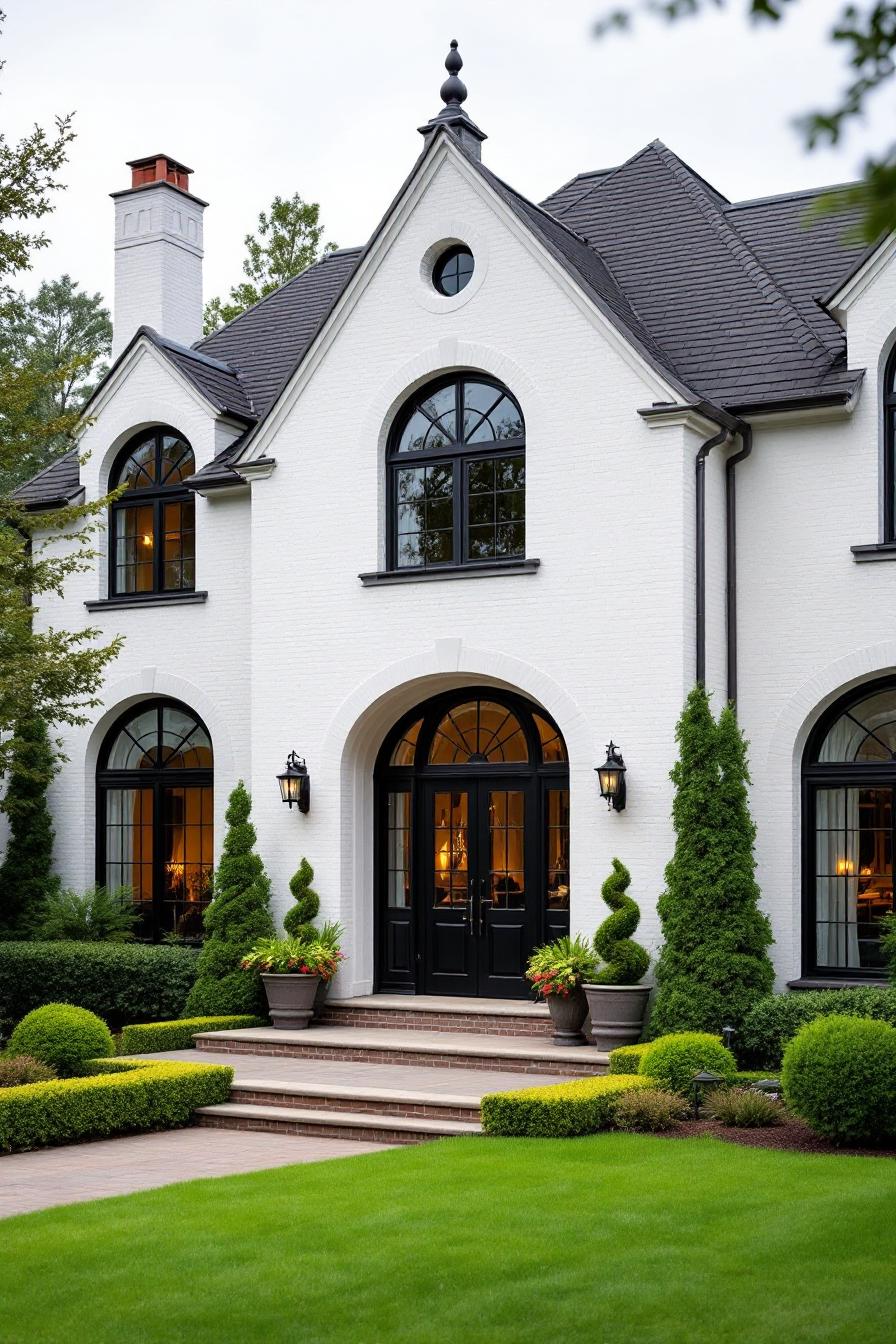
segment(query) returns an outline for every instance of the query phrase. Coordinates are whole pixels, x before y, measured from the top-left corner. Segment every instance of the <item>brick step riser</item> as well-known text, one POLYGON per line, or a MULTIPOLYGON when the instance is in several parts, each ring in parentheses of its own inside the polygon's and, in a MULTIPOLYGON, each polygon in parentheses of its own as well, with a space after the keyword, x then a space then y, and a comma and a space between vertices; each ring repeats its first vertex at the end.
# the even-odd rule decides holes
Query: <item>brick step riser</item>
POLYGON ((372 1124, 363 1128, 323 1124, 318 1125, 308 1121, 273 1120, 229 1117, 195 1116, 195 1122, 199 1127, 217 1129, 275 1133, 288 1135, 343 1139, 353 1141, 408 1145, 426 1142, 442 1137, 436 1134, 410 1132, 403 1130, 394 1130, 385 1125, 372 1124))
POLYGON ((397 1116, 478 1123, 480 1119, 479 1107, 443 1106, 431 1103, 412 1103, 399 1100, 392 1102, 285 1093, 274 1090, 260 1091, 233 1087, 229 1101, 240 1104, 320 1110, 330 1113, 345 1113, 369 1115, 376 1117, 397 1116))
POLYGON ((549 1018, 454 1014, 450 1013, 440 1014, 410 1010, 361 1009, 326 1007, 319 1021, 321 1025, 370 1029, 391 1029, 470 1033, 511 1038, 539 1036, 550 1040, 554 1032, 549 1018))
POLYGON ((215 1053, 298 1058, 430 1067, 483 1070, 493 1072, 531 1073, 565 1077, 589 1077, 606 1072, 606 1068, 595 1060, 587 1048, 583 1048, 582 1054, 587 1057, 580 1062, 530 1059, 513 1056, 492 1055, 485 1057, 466 1055, 408 1052, 388 1048, 316 1046, 297 1042, 286 1042, 282 1045, 252 1041, 216 1041, 210 1036, 202 1041, 202 1051, 215 1053))

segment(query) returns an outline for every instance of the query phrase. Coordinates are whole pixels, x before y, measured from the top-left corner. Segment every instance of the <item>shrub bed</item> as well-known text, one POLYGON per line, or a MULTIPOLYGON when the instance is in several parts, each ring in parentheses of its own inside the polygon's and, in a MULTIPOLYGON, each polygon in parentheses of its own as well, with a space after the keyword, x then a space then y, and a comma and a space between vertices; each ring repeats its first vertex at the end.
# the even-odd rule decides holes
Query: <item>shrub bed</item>
POLYGON ((767 996, 760 999, 748 1014, 736 1039, 738 1055, 744 1064, 775 1069, 780 1065, 786 1045, 806 1023, 828 1015, 842 1015, 883 1020, 896 1027, 896 988, 855 987, 841 990, 799 991, 767 996))
POLYGON ((119 1040, 118 1055, 127 1055, 186 1049, 194 1047, 194 1033, 255 1027, 269 1025, 268 1019, 244 1015, 236 1016, 199 1017, 172 1021, 128 1025, 123 1028, 119 1040))
POLYGON ((896 1136, 896 1030, 885 1022, 841 1016, 826 1016, 804 1026, 786 1047, 782 1069, 782 1084, 787 1105, 821 1134, 838 1143, 880 1143, 896 1136))
POLYGON ((711 1034, 698 1032, 670 1033, 652 1042, 650 1050, 642 1058, 639 1077, 647 1077, 656 1085, 684 1094, 690 1090, 694 1074, 702 1070, 718 1073, 727 1080, 733 1079, 737 1071, 736 1061, 730 1051, 724 1047, 719 1039, 711 1034))
POLYGON ((128 1022, 179 1018, 196 975, 197 949, 162 945, 55 942, 0 942, 0 1031, 8 1031, 13 1024, 35 1008, 51 1002, 68 1002, 95 1012, 115 1030, 128 1022))
POLYGON ((650 1049, 653 1043, 649 1042, 640 1044, 618 1047, 609 1053, 609 1074, 614 1075, 633 1075, 639 1073, 641 1063, 645 1055, 650 1049))
POLYGON ((87 1061, 95 1058, 112 1055, 114 1051, 112 1036, 106 1024, 97 1016, 88 1010, 67 1004, 52 1003, 33 1010, 15 1028, 9 1042, 9 1054, 13 1056, 30 1056, 53 1068, 63 1077, 81 1074, 87 1061))
POLYGON ((103 1060, 89 1064, 90 1076, 0 1089, 0 1151, 18 1151, 129 1132, 166 1129, 187 1125, 195 1107, 220 1103, 228 1099, 233 1076, 231 1067, 174 1062, 103 1060))
POLYGON ((639 1087, 650 1087, 649 1081, 639 1077, 606 1075, 512 1092, 489 1094, 481 1099, 481 1113, 483 1132, 493 1136, 564 1138, 592 1134, 613 1127, 615 1104, 619 1097, 639 1087))

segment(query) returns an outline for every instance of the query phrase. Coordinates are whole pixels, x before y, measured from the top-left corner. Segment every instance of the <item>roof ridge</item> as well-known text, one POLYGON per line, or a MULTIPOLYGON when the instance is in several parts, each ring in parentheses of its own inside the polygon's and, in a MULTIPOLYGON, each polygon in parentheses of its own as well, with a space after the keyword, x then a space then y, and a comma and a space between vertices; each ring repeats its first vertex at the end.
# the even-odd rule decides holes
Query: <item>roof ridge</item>
POLYGON ((794 306, 793 302, 727 219, 725 211, 716 207, 704 191, 697 188, 691 170, 675 154, 658 140, 649 146, 666 169, 680 185, 718 235, 720 240, 737 260, 762 295, 777 308, 785 319, 785 325, 806 355, 818 360, 822 357, 829 362, 832 354, 794 306))
POLYGON ((837 192, 856 185, 855 181, 808 188, 804 188, 747 199, 740 201, 729 202, 726 212, 762 205, 837 192))

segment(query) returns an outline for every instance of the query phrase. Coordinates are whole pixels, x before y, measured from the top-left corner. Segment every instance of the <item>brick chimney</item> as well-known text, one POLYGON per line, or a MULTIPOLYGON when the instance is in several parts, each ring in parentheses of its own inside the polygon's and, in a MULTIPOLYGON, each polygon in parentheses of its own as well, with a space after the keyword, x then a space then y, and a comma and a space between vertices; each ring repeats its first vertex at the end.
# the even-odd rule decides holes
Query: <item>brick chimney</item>
POLYGON ((189 178, 192 170, 170 156, 159 154, 128 162, 132 175, 130 188, 112 194, 115 210, 115 281, 112 356, 117 358, 141 325, 151 326, 163 336, 188 347, 202 335, 202 291, 203 213, 207 203, 189 192, 189 178))

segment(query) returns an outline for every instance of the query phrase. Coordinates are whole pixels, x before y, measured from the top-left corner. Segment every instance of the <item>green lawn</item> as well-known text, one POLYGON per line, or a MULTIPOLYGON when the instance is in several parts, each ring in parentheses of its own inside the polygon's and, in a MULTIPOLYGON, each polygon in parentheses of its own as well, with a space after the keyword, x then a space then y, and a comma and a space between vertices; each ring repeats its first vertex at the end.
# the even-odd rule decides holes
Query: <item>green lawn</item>
POLYGON ((589 1344, 797 1344, 801 1341, 892 1342, 896 1309, 896 1252, 892 1233, 896 1196, 896 1162, 886 1159, 809 1156, 742 1148, 710 1140, 671 1141, 620 1134, 570 1141, 462 1140, 186 1185, 35 1214, 0 1222, 0 1340, 5 1344, 129 1344, 268 1344, 589 1344))

